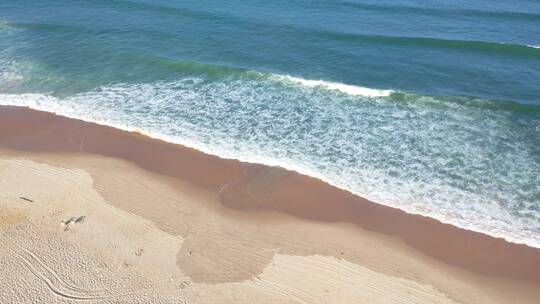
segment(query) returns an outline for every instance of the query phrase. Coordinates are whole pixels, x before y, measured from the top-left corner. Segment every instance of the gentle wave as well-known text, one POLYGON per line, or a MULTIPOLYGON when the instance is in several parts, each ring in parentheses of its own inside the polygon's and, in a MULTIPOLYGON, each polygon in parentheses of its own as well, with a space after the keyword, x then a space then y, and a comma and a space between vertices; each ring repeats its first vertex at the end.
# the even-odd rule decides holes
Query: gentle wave
POLYGON ((317 88, 322 88, 330 90, 335 90, 346 94, 358 96, 375 97, 384 97, 389 96, 395 91, 389 90, 381 90, 351 85, 341 83, 331 82, 320 80, 310 80, 297 77, 280 75, 273 75, 272 78, 282 81, 286 83, 292 83, 308 87, 317 88))
POLYGON ((321 30, 320 35, 339 40, 351 40, 366 43, 364 42, 402 46, 412 46, 436 48, 453 49, 490 54, 510 55, 527 57, 540 58, 540 52, 535 46, 497 42, 493 42, 472 40, 454 40, 438 38, 421 37, 372 35, 351 33, 325 32, 321 30))
POLYGON ((435 16, 444 17, 469 17, 496 18, 502 20, 517 20, 540 21, 540 14, 516 11, 493 11, 488 8, 485 10, 467 9, 437 8, 430 8, 414 6, 376 4, 372 3, 359 3, 353 2, 341 1, 336 4, 347 7, 384 13, 396 13, 403 14, 407 16, 414 15, 426 15, 431 17, 435 16))
MULTIPOLYGON (((450 17, 465 17, 473 17, 496 18, 506 20, 510 19, 540 21, 540 14, 517 11, 498 11, 486 10, 464 9, 456 9, 446 8, 442 9, 434 8, 426 8, 414 6, 407 6, 394 4, 390 6, 389 5, 368 3, 360 3, 344 1, 338 1, 332 3, 338 6, 343 6, 351 8, 356 8, 366 10, 382 12, 401 13, 407 15, 413 15, 422 14, 431 16, 450 17)), ((231 16, 227 16, 195 10, 191 10, 184 8, 178 8, 170 5, 154 3, 144 3, 136 1, 122 0, 116 0, 112 1, 103 1, 108 4, 110 3, 119 8, 144 11, 150 10, 156 13, 179 16, 188 16, 200 18, 216 19, 223 18, 232 18, 231 16)))
MULTIPOLYGON (((360 33, 351 33, 328 31, 292 25, 273 25, 281 29, 289 31, 293 29, 303 32, 303 35, 312 36, 315 38, 324 37, 327 39, 342 40, 361 43, 381 44, 385 45, 408 46, 413 46, 427 48, 436 48, 462 50, 462 51, 509 56, 530 57, 540 60, 540 52, 538 46, 534 45, 509 43, 492 41, 470 40, 456 40, 433 37, 375 35, 360 33)), ((65 32, 102 34, 107 33, 119 33, 122 31, 116 30, 108 30, 87 28, 81 25, 68 25, 49 23, 9 23, 3 22, 0 27, 10 28, 28 29, 65 32)), ((155 32, 145 32, 149 35, 167 35, 167 33, 155 32)), ((142 29, 138 29, 142 34, 146 31, 142 29)), ((226 17, 222 17, 237 20, 231 16, 226 17)))
POLYGON ((136 1, 122 0, 102 0, 100 1, 108 5, 112 3, 114 7, 115 6, 125 9, 141 11, 147 12, 150 11, 161 14, 166 15, 171 15, 176 16, 187 17, 214 20, 212 21, 220 20, 235 21, 236 19, 232 17, 204 11, 185 8, 179 8, 174 6, 162 4, 154 3, 145 3, 136 1))
MULTIPOLYGON (((505 107, 480 108, 475 101, 453 102, 439 98, 387 92, 345 85, 280 75, 254 76, 213 81, 207 78, 193 77, 170 82, 113 85, 63 98, 40 94, 0 94, 0 104, 23 106, 145 134, 152 137, 187 146, 222 157, 282 167, 312 176, 376 202, 402 209, 407 212, 430 216, 451 224, 540 248, 540 214, 534 212, 539 163, 534 160, 535 151, 528 141, 535 142, 535 131, 514 127, 510 120, 517 113, 505 107)), ((540 127, 539 117, 523 117, 518 123, 526 118, 532 127, 540 127)))

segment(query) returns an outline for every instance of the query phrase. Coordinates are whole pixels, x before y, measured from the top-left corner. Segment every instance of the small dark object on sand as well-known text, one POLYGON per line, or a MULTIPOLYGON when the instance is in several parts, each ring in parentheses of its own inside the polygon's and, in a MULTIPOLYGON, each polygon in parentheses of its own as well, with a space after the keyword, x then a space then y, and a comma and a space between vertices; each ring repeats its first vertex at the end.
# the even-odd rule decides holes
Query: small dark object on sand
POLYGON ((65 226, 64 231, 68 231, 70 226, 70 224, 75 223, 83 223, 86 217, 87 216, 81 216, 77 218, 75 217, 71 217, 71 218, 67 220, 63 220, 62 223, 65 226))
POLYGON ((75 217, 71 217, 71 218, 65 221, 63 219, 62 223, 65 227, 64 228, 64 232, 68 231, 69 229, 69 227, 70 223, 71 223, 77 219, 75 217))
POLYGON ((62 223, 67 226, 68 225, 72 222, 76 220, 76 218, 74 217, 72 217, 67 220, 63 220, 62 223))
POLYGON ((20 199, 30 202, 34 202, 34 201, 28 198, 22 196, 18 198, 20 198, 20 199))

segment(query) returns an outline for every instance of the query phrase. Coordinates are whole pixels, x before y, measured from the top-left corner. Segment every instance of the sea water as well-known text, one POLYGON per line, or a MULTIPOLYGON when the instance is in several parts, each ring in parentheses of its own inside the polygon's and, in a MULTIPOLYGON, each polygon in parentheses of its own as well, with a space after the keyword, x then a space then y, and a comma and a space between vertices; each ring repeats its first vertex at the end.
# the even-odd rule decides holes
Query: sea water
POLYGON ((540 2, 536 1, 415 1, 322 0, 228 1, 103 0, 87 1, 25 0, 0 0, 0 104, 25 106, 139 132, 227 158, 280 166, 313 176, 378 203, 437 218, 443 222, 540 248, 540 2))

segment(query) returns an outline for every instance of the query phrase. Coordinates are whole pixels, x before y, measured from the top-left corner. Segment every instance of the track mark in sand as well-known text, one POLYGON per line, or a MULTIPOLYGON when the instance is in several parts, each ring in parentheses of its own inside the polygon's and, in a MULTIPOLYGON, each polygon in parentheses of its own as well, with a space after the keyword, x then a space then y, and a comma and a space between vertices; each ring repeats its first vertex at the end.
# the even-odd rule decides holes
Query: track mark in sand
POLYGON ((331 257, 316 255, 306 257, 302 256, 276 255, 274 263, 265 270, 262 275, 251 281, 252 286, 256 286, 267 292, 281 296, 300 303, 326 303, 337 296, 347 302, 392 303, 457 303, 443 292, 432 286, 405 278, 392 276, 376 272, 359 265, 331 257))
POLYGON ((78 148, 79 152, 83 153, 84 151, 84 140, 81 136, 80 139, 80 143, 78 146, 74 141, 73 135, 79 135, 83 132, 80 131, 82 127, 83 126, 79 127, 74 130, 68 130, 70 131, 66 132, 65 139, 69 144, 75 148, 78 148))
MULTIPOLYGON (((276 167, 269 167, 262 170, 258 170, 247 179, 245 179, 242 188, 240 189, 243 194, 253 201, 249 203, 255 205, 260 204, 264 205, 262 200, 264 200, 263 197, 268 190, 272 189, 272 184, 289 174, 288 170, 276 167)), ((252 164, 244 164, 244 168, 241 174, 222 186, 218 192, 218 202, 230 207, 223 199, 223 192, 229 187, 234 186, 243 182, 244 177, 246 177, 252 164)))
POLYGON ((44 264, 41 259, 30 251, 12 242, 11 246, 8 245, 13 252, 13 256, 22 262, 25 266, 34 276, 42 281, 47 285, 51 292, 57 296, 73 300, 96 300, 111 299, 139 294, 152 290, 153 288, 146 288, 135 290, 124 289, 118 290, 110 289, 112 290, 90 290, 78 287, 65 281, 59 276, 57 272, 53 270, 44 264))
POLYGON ((22 196, 18 197, 22 200, 33 203, 34 201, 28 198, 22 196))
MULTIPOLYGON (((175 290, 179 291, 188 288, 191 284, 189 280, 192 276, 178 276, 152 282, 157 286, 132 290, 127 288, 121 289, 90 290, 76 286, 65 281, 53 270, 44 264, 41 259, 30 251, 14 243, 5 246, 13 251, 13 256, 23 263, 24 266, 37 278, 46 284, 50 291, 56 296, 67 299, 78 301, 108 300, 137 295, 142 295, 147 292, 154 291, 158 291, 175 290)), ((218 278, 227 276, 216 274, 218 275, 200 275, 207 278, 209 277, 218 278)), ((140 302, 147 302, 141 299, 140 302)))
MULTIPOLYGON (((266 292, 287 298, 289 300, 293 300, 298 303, 303 304, 309 304, 300 297, 289 291, 292 288, 288 287, 288 288, 282 284, 275 282, 273 282, 256 277, 253 281, 254 285, 262 290, 262 291, 266 292)), ((302 292, 305 297, 309 297, 314 301, 310 303, 322 303, 314 298, 310 296, 306 293, 299 290, 298 288, 294 290, 298 292, 302 292)))
POLYGON ((239 183, 241 180, 246 174, 251 164, 247 163, 249 164, 246 164, 244 169, 240 175, 236 178, 223 185, 218 192, 218 200, 221 201, 222 194, 224 190, 228 187, 233 185, 239 183))

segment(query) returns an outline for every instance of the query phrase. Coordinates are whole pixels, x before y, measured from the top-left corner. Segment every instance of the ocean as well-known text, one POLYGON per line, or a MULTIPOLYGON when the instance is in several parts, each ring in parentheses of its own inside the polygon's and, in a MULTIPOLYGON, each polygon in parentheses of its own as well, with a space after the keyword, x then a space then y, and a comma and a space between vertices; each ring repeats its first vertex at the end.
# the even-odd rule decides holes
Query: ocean
POLYGON ((204 1, 142 0, 0 0, 0 104, 25 106, 142 133, 227 158, 279 166, 310 175, 378 203, 429 216, 457 226, 540 248, 540 2, 535 0, 495 1, 344 0, 204 1))

